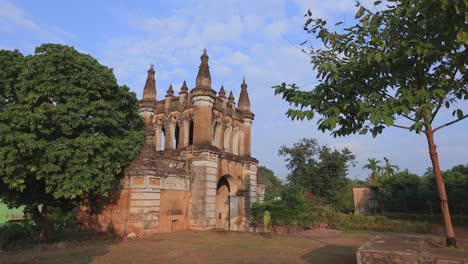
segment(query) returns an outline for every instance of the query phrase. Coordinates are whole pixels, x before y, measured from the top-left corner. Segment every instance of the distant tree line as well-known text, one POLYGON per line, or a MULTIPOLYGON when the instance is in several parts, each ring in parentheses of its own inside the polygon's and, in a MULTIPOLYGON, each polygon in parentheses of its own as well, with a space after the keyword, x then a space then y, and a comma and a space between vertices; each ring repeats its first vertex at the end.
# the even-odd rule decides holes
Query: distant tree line
MULTIPOLYGON (((384 211, 412 213, 437 214, 441 214, 439 204, 440 202, 437 193, 435 177, 432 168, 428 168, 426 172, 421 177, 406 170, 397 173, 393 176, 382 180, 380 196, 383 203, 384 211)), ((459 165, 442 172, 447 192, 450 209, 453 214, 464 215, 468 209, 468 164, 466 165, 459 165)))
MULTIPOLYGON (((339 212, 346 213, 353 212, 353 197, 352 188, 358 186, 381 186, 379 196, 381 201, 383 213, 390 212, 428 214, 440 214, 440 202, 436 187, 436 181, 432 168, 428 168, 424 175, 417 175, 406 170, 399 171, 399 166, 394 165, 389 158, 385 157, 381 161, 371 157, 363 167, 371 172, 365 181, 348 179, 348 168, 355 165, 355 157, 349 149, 336 150, 324 145, 320 145, 317 140, 310 138, 304 138, 290 146, 281 146, 277 154, 285 158, 286 165, 290 172, 284 181, 275 175, 273 171, 263 166, 259 168, 266 184, 265 202, 269 203, 284 204, 291 210, 296 206, 305 210, 301 203, 311 203, 315 205, 323 205, 330 206, 339 212)), ((454 214, 464 215, 468 209, 468 164, 466 165, 458 165, 443 172, 450 208, 454 214)), ((296 211, 296 215, 301 213, 296 211)))

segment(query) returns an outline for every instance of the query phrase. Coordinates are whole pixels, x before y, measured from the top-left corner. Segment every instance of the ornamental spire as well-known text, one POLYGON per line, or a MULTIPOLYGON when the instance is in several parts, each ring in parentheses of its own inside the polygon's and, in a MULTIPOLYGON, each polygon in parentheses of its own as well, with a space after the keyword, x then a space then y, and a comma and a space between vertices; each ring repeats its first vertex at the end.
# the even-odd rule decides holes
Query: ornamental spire
POLYGON ((188 93, 188 89, 185 79, 182 85, 181 90, 179 94, 186 94, 188 93))
POLYGON ((201 57, 201 62, 197 76, 196 81, 196 89, 211 89, 211 78, 208 63, 209 58, 206 52, 205 48, 204 51, 201 57))
POLYGON ((156 91, 155 76, 155 72, 153 68, 153 64, 151 64, 149 71, 148 69, 148 74, 144 89, 143 94, 143 100, 156 100, 156 91))
POLYGON ((250 102, 247 90, 247 85, 245 81, 245 76, 241 85, 241 90, 238 103, 238 107, 240 111, 245 112, 249 112, 250 110, 250 102))
POLYGON ((232 104, 236 103, 234 101, 235 99, 232 92, 231 90, 228 98, 228 102, 232 104))
POLYGON ((174 93, 173 87, 171 83, 167 91, 166 97, 172 97, 174 93))
POLYGON ((223 85, 222 85, 218 94, 218 97, 222 98, 226 98, 226 93, 223 85))

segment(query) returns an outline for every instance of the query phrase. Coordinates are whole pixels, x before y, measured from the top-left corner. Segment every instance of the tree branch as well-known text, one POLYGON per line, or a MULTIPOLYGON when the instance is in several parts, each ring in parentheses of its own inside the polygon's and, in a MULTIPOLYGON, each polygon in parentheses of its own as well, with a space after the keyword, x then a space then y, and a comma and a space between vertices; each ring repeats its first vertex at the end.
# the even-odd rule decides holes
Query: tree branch
POLYGON ((412 128, 405 126, 400 125, 392 124, 394 125, 390 125, 398 128, 400 128, 409 130, 412 128))
POLYGON ((412 121, 415 122, 416 122, 416 120, 406 115, 400 115, 403 117, 407 118, 407 119, 412 121))
POLYGON ((462 117, 447 123, 440 126, 434 129, 433 132, 434 133, 438 130, 445 127, 449 126, 462 120, 468 117, 468 114, 462 117))
POLYGON ((438 112, 441 108, 443 104, 443 99, 439 99, 438 102, 438 104, 435 111, 432 113, 431 118, 429 122, 430 122, 431 125, 436 116, 438 112))

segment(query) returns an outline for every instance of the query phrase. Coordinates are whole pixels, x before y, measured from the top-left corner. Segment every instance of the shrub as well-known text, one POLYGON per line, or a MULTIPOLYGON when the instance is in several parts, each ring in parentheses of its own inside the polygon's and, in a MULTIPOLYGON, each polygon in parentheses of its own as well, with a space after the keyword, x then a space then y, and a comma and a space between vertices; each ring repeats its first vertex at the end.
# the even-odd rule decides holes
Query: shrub
POLYGON ((35 225, 32 220, 21 220, 23 221, 7 222, 0 225, 0 249, 7 250, 27 247, 32 245, 36 243, 37 241, 38 228, 35 225))

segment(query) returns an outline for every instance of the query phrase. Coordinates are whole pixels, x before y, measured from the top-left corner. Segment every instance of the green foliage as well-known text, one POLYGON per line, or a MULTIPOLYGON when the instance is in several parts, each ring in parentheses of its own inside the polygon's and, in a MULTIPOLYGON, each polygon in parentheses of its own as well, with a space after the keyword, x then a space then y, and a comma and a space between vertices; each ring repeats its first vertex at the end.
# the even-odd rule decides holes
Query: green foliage
POLYGON ((65 210, 72 209, 74 201, 87 196, 106 196, 116 183, 116 178, 137 154, 144 139, 144 124, 138 113, 136 94, 130 92, 128 87, 118 85, 111 69, 101 65, 91 56, 80 53, 71 47, 54 44, 45 44, 36 48, 34 55, 24 56, 18 51, 0 50, 0 198, 10 206, 26 205, 29 209, 41 204, 45 206, 56 206, 65 210))
POLYGON ((347 181, 349 182, 340 189, 338 191, 333 199, 333 203, 329 205, 331 206, 338 211, 344 213, 350 213, 354 211, 354 206, 353 187, 358 186, 359 186, 359 183, 355 181, 347 181))
MULTIPOLYGON (((424 176, 418 176, 407 171, 403 171, 398 173, 392 177, 386 179, 381 183, 382 188, 380 193, 382 201, 384 205, 385 211, 396 212, 436 214, 440 213, 438 206, 440 202, 437 198, 437 191, 433 187, 436 183, 434 175, 430 168, 424 176)), ((456 214, 465 215, 468 207, 468 195, 466 191, 468 188, 468 166, 464 165, 457 165, 451 169, 443 172, 443 175, 450 203, 450 210, 456 214)))
MULTIPOLYGON (((393 219, 408 221, 421 222, 427 222, 433 224, 441 224, 441 220, 442 216, 439 214, 432 214, 410 213, 404 212, 406 213, 396 212, 386 212, 385 211, 384 216, 388 218, 393 219)), ((452 215, 451 218, 454 225, 455 226, 461 226, 468 227, 468 215, 452 215)))
POLYGON ((404 232, 431 233, 434 229, 434 225, 424 221, 414 221, 390 219, 384 216, 368 216, 360 214, 342 214, 331 209, 325 212, 323 216, 331 227, 340 229, 357 230, 368 230, 380 232, 404 232))
POLYGON ((274 199, 276 197, 280 197, 281 195, 283 186, 281 181, 276 175, 275 176, 273 171, 264 166, 260 166, 259 168, 261 175, 262 176, 266 186, 265 195, 265 201, 269 201, 274 199))
POLYGON ((23 221, 7 222, 0 225, 0 250, 8 250, 28 247, 34 245, 38 241, 33 237, 37 237, 38 229, 31 220, 24 220, 23 221))
POLYGON ((346 148, 340 151, 335 149, 333 150, 326 145, 320 146, 316 139, 304 138, 290 147, 282 146, 279 151, 279 156, 284 156, 287 163, 287 167, 291 172, 287 178, 289 183, 297 188, 302 188, 307 192, 312 192, 313 194, 332 202, 341 188, 346 185, 348 181, 346 177, 349 165, 353 164, 355 157, 350 150, 346 148))
POLYGON ((381 162, 373 158, 369 158, 368 161, 370 163, 365 164, 363 167, 363 169, 367 169, 371 170, 371 173, 367 181, 372 186, 377 186, 379 182, 379 171, 381 167, 378 164, 381 162))
POLYGON ((420 187, 420 177, 407 171, 403 171, 388 179, 383 182, 381 192, 380 190, 381 199, 384 203, 385 210, 407 212, 414 212, 422 209, 421 204, 424 204, 422 197, 418 195, 418 191, 420 187))
MULTIPOLYGON (((287 115, 293 119, 312 119, 315 113, 319 113, 318 128, 323 131, 328 130, 335 136, 342 136, 357 133, 364 134, 371 132, 373 136, 380 134, 386 126, 396 126, 418 132, 437 129, 444 127, 432 128, 433 122, 441 108, 459 107, 457 102, 468 99, 466 68, 467 51, 466 0, 443 1, 423 0, 422 1, 410 0, 406 1, 393 2, 382 11, 369 10, 357 3, 359 9, 356 14, 356 24, 336 31, 329 27, 323 19, 313 17, 312 12, 308 12, 304 29, 324 45, 320 48, 312 48, 309 53, 313 67, 316 71, 319 84, 309 91, 300 90, 295 84, 290 85, 282 84, 274 87, 276 93, 296 108, 288 110, 287 115), (397 117, 403 117, 409 124, 396 124, 397 117)), ((461 109, 454 109, 455 122, 468 117, 461 109)))
POLYGON ((269 212, 271 216, 272 225, 302 226, 310 226, 315 218, 314 213, 317 206, 317 202, 305 197, 302 191, 290 186, 286 186, 283 191, 282 198, 281 200, 269 201, 262 203, 254 203, 252 207, 252 213, 254 217, 254 222, 257 224, 263 224, 263 216, 265 211, 269 212))
POLYGON ((368 178, 367 181, 370 186, 378 186, 380 185, 382 181, 394 176, 397 171, 398 173, 399 167, 391 164, 389 159, 386 157, 384 157, 385 164, 386 165, 382 166, 379 165, 380 161, 375 159, 376 158, 369 158, 368 161, 369 163, 366 164, 362 167, 365 169, 371 170, 371 173, 368 178))

